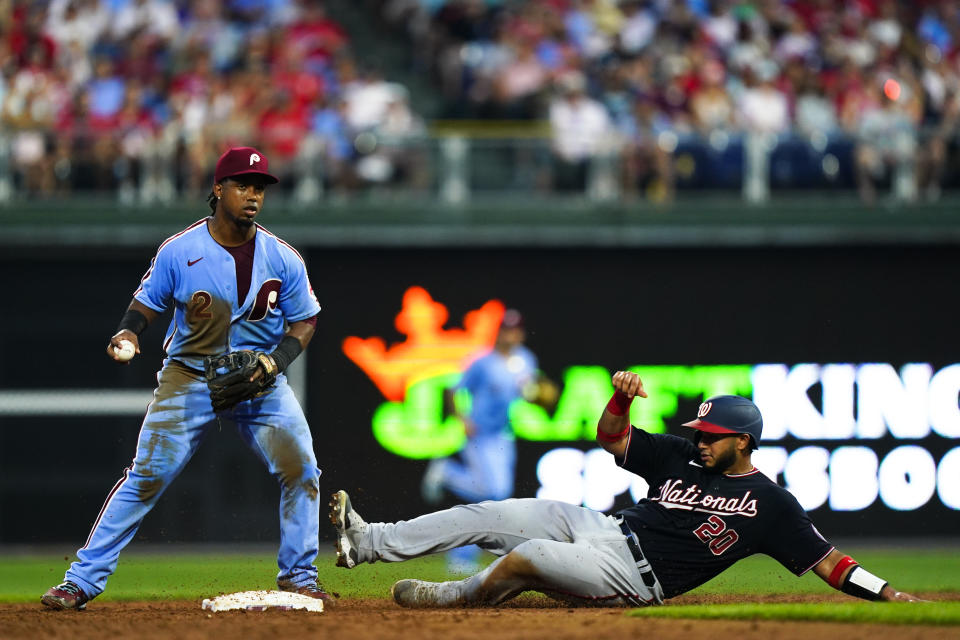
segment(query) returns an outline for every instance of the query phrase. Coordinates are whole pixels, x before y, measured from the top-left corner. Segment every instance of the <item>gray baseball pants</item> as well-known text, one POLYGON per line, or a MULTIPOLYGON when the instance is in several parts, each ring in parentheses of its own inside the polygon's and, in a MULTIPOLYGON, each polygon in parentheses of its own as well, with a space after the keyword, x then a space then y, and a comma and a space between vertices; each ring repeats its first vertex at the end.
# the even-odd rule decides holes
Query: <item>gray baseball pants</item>
POLYGON ((635 558, 617 518, 589 509, 557 501, 526 498, 462 505, 396 523, 369 523, 364 532, 353 539, 359 562, 399 562, 473 543, 500 557, 479 573, 464 580, 442 583, 450 601, 466 605, 497 604, 530 589, 570 603, 606 606, 639 606, 662 604, 664 593, 645 560, 635 558))

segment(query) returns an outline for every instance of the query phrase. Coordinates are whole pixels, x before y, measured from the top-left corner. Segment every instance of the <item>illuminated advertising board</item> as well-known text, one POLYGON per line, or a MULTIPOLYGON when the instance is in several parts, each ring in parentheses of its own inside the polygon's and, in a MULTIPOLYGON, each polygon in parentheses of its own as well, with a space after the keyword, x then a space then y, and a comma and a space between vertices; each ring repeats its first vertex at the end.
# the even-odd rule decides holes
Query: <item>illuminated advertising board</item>
MULTIPOLYGON (((420 481, 431 457, 455 454, 465 439, 461 425, 443 411, 442 394, 475 355, 492 344, 505 305, 523 311, 528 345, 561 393, 550 411, 518 401, 511 410, 517 442, 516 495, 550 497, 603 510, 622 508, 648 491, 642 480, 619 469, 594 440, 596 422, 611 393, 610 375, 619 368, 640 372, 651 397, 633 402, 630 419, 643 429, 690 437, 686 427, 704 397, 728 391, 754 398, 765 416, 764 440, 754 459, 757 466, 795 494, 827 538, 955 536, 960 527, 960 417, 956 320, 949 304, 955 286, 956 250, 951 246, 712 249, 705 247, 652 248, 307 248, 302 252, 323 310, 313 340, 292 371, 313 435, 323 492, 348 489, 369 518, 387 521, 414 517, 432 508, 421 497, 420 481)), ((6 416, 0 458, 6 480, 0 484, 0 541, 7 543, 53 542, 86 536, 90 512, 97 510, 134 449, 144 400, 117 401, 124 392, 151 394, 167 321, 153 322, 141 338, 142 354, 122 368, 103 356, 103 336, 114 330, 119 302, 130 298, 130 274, 140 274, 157 249, 153 245, 140 252, 5 252, 0 266, 20 305, 3 319, 8 363, 2 383, 11 398, 20 390, 111 392, 91 404, 127 414, 89 415, 58 406, 59 415, 6 416), (60 334, 57 358, 86 366, 82 378, 31 353, 36 332, 60 334), (37 433, 46 433, 42 460, 73 479, 55 490, 37 479, 37 460, 19 453, 35 450, 37 433), (56 289, 63 309, 84 309, 83 322, 67 322, 46 312, 43 294, 56 289)), ((211 435, 141 528, 141 539, 268 540, 275 534, 275 479, 262 472, 234 431, 226 427, 211 435)))
MULTIPOLYGON (((651 432, 665 433, 669 426, 690 418, 677 412, 712 395, 730 393, 753 398, 764 416, 763 442, 752 458, 759 469, 791 491, 805 509, 856 512, 878 505, 893 511, 910 512, 932 504, 954 511, 960 510, 960 364, 936 367, 926 363, 871 363, 745 363, 718 365, 638 364, 627 368, 642 376, 649 397, 632 403, 631 422, 651 432)), ((492 346, 504 305, 497 299, 482 301, 464 317, 462 328, 451 323, 447 309, 419 285, 406 291, 394 325, 407 339, 388 346, 384 338, 351 336, 343 340, 343 353, 371 379, 384 397, 373 413, 370 427, 378 445, 394 455, 417 460, 455 454, 464 443, 463 426, 457 418, 444 414, 443 389, 453 386, 469 361, 492 346)), ((517 440, 549 445, 536 461, 536 495, 606 510, 625 492, 633 501, 644 497, 649 489, 643 480, 616 467, 608 453, 592 446, 598 414, 612 393, 611 370, 597 364, 577 363, 563 368, 561 393, 553 412, 519 399, 511 409, 512 428, 517 440)))

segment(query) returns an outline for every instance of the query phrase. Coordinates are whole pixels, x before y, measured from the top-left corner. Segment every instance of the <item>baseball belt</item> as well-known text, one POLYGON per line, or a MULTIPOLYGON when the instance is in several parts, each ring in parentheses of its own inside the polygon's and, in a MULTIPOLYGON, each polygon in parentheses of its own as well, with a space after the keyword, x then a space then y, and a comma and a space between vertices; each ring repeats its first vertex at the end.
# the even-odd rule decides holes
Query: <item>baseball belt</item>
POLYGON ((624 519, 621 518, 618 524, 626 539, 627 544, 635 561, 644 584, 652 591, 656 591, 658 580, 653 571, 649 562, 645 557, 639 544, 636 534, 629 528, 624 519))

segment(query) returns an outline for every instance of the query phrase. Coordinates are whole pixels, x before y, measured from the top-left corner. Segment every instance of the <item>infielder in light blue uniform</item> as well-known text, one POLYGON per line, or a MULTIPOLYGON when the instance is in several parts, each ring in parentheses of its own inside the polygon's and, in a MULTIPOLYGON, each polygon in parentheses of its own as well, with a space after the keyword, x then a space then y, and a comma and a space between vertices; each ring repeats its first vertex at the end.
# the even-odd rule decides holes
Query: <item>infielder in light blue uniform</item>
POLYGON ((516 448, 509 421, 509 406, 522 395, 524 387, 536 380, 538 364, 535 355, 523 345, 525 334, 521 315, 516 310, 510 309, 505 312, 493 349, 472 362, 455 388, 449 391, 450 396, 463 388, 471 394, 471 405, 469 416, 459 415, 465 426, 468 441, 460 453, 463 463, 452 458, 436 459, 429 464, 423 483, 423 496, 427 502, 435 503, 441 501, 443 488, 465 501, 502 500, 513 495, 516 454, 516 448))
POLYGON ((114 572, 121 551, 131 540, 145 517, 192 456, 209 430, 231 423, 280 483, 280 539, 278 588, 328 600, 329 596, 317 584, 313 562, 318 552, 319 504, 319 475, 310 430, 300 407, 282 372, 267 393, 215 414, 204 374, 204 357, 242 349, 267 353, 281 373, 311 340, 320 307, 310 285, 303 260, 292 247, 253 221, 263 205, 265 186, 278 181, 267 172, 267 159, 255 149, 246 147, 227 150, 217 164, 210 202, 213 214, 162 242, 106 352, 119 362, 115 349, 122 339, 132 341, 139 353, 138 336, 151 320, 170 308, 174 314, 163 345, 167 356, 158 375, 158 385, 142 425, 134 460, 110 493, 84 545, 65 575, 65 582, 51 589, 40 600, 54 609, 81 609, 104 590, 109 576, 114 572))

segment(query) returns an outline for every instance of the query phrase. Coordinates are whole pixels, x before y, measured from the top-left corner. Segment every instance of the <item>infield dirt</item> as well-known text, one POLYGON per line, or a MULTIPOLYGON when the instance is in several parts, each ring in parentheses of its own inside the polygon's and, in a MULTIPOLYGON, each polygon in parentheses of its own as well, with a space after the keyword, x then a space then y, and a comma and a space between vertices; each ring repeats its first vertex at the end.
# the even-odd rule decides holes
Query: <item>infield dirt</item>
MULTIPOLYGON (((417 638, 423 640, 477 640, 482 639, 509 640, 542 638, 553 640, 601 640, 607 638, 644 638, 652 640, 715 640, 719 637, 732 637, 741 640, 803 640, 839 637, 849 640, 956 640, 958 627, 830 624, 817 622, 699 621, 627 617, 621 608, 570 608, 541 597, 527 597, 494 609, 404 610, 388 599, 342 600, 322 614, 293 611, 237 612, 210 613, 202 610, 198 601, 141 602, 94 602, 83 612, 49 610, 38 604, 0 604, 0 638, 7 640, 50 638, 77 638, 82 639, 129 638, 138 640, 255 639, 284 640, 291 639, 384 640, 417 638)), ((677 604, 740 602, 744 599, 686 596, 670 601, 677 604)), ((767 602, 824 602, 823 596, 781 596, 758 599, 767 602)), ((957 594, 936 594, 930 599, 956 599, 957 594)))

